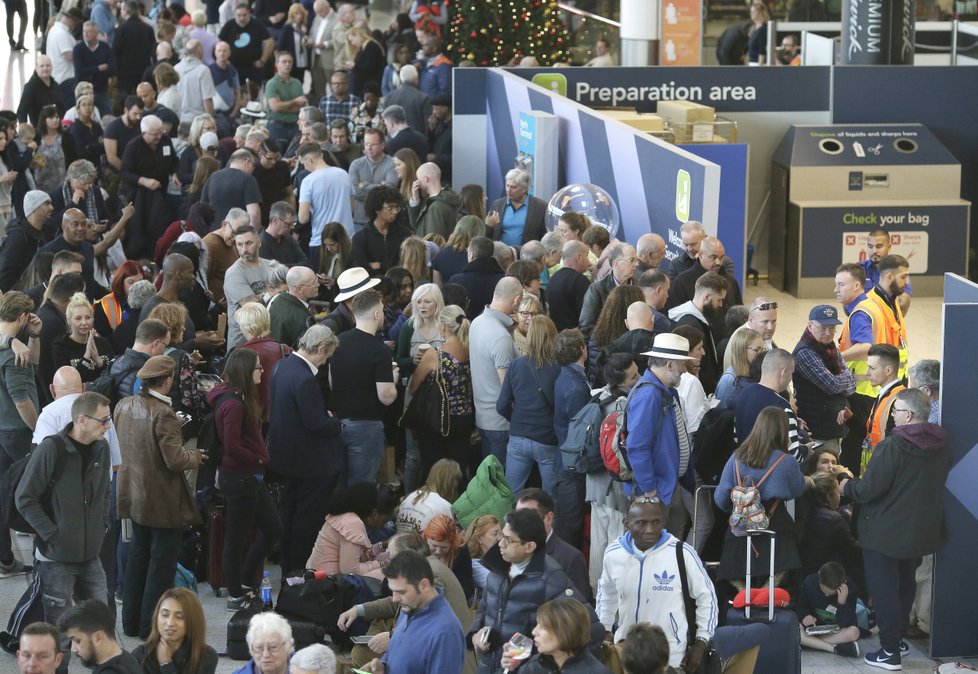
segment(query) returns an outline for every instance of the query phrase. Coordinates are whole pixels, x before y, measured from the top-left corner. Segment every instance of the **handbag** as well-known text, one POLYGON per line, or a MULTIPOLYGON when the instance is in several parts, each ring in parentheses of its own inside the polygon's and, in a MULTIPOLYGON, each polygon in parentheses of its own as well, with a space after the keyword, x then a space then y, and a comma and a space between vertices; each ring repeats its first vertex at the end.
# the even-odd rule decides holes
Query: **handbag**
POLYGON ((450 431, 450 419, 447 386, 441 374, 441 351, 439 350, 437 358, 437 368, 433 371, 434 377, 429 376, 424 379, 399 420, 399 426, 419 432, 436 434, 446 438, 450 431))

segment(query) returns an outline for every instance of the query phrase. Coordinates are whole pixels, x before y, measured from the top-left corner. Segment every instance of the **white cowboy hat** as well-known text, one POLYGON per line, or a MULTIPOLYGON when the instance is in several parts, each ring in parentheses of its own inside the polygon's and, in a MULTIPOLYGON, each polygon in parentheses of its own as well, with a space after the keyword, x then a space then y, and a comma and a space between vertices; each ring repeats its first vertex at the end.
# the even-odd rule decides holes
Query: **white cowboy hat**
POLYGON ((670 333, 661 333, 655 337, 651 351, 642 353, 641 355, 668 359, 681 360, 697 360, 689 356, 689 343, 686 338, 676 334, 670 333))
POLYGON ((240 113, 251 117, 260 118, 265 117, 265 112, 263 111, 261 103, 257 101, 249 101, 244 109, 240 113))
POLYGON ((371 288, 380 283, 380 278, 371 278, 366 270, 361 267, 353 267, 341 273, 337 280, 337 286, 340 292, 333 300, 337 303, 342 302, 353 297, 364 290, 371 288))

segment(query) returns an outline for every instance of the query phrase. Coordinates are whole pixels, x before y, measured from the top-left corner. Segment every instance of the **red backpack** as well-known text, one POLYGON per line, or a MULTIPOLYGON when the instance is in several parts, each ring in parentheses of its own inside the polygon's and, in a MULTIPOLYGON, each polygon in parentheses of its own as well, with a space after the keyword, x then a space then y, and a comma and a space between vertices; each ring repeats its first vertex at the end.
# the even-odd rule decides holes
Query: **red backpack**
MULTIPOLYGON (((631 389, 623 405, 606 416, 601 425, 600 436, 600 454, 605 467, 613 480, 621 482, 633 482, 633 470, 627 454, 627 410, 634 394, 641 388, 652 383, 647 381, 640 381, 631 389)), ((663 411, 673 408, 673 398, 667 395, 663 397, 663 411)), ((663 424, 659 424, 652 443, 657 442, 663 424)))

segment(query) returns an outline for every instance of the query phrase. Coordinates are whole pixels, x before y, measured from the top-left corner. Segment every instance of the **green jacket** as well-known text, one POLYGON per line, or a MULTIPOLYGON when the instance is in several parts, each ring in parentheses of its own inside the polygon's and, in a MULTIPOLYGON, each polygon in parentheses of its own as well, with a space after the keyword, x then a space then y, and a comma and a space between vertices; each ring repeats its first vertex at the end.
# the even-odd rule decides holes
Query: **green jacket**
POLYGON ((439 234, 447 241, 455 227, 461 202, 459 195, 449 189, 444 189, 436 195, 425 199, 417 205, 408 205, 408 210, 410 222, 415 231, 415 235, 422 238, 431 233, 439 234))
POLYGON ((481 515, 492 514, 502 521, 507 513, 515 508, 515 497, 506 479, 503 466, 495 456, 490 455, 484 459, 465 491, 453 505, 453 512, 463 529, 467 529, 471 522, 481 515))
POLYGON ((294 347, 300 337, 305 331, 308 326, 311 315, 309 311, 299 299, 286 292, 277 297, 272 304, 269 311, 270 321, 270 333, 272 338, 281 343, 294 347))

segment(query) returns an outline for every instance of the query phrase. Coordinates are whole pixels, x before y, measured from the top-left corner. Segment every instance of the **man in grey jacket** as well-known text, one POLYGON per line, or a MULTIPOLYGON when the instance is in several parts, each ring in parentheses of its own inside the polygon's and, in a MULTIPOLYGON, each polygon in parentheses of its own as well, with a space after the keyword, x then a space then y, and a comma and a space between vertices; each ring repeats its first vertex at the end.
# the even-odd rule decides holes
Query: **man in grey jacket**
POLYGON ((108 445, 104 438, 111 421, 109 400, 100 394, 90 392, 79 395, 72 405, 71 414, 73 421, 58 434, 45 438, 34 450, 16 492, 16 506, 37 534, 35 555, 44 593, 44 619, 53 624, 76 600, 93 599, 104 600, 106 593, 106 579, 99 555, 105 534, 110 526, 110 461, 108 445))

